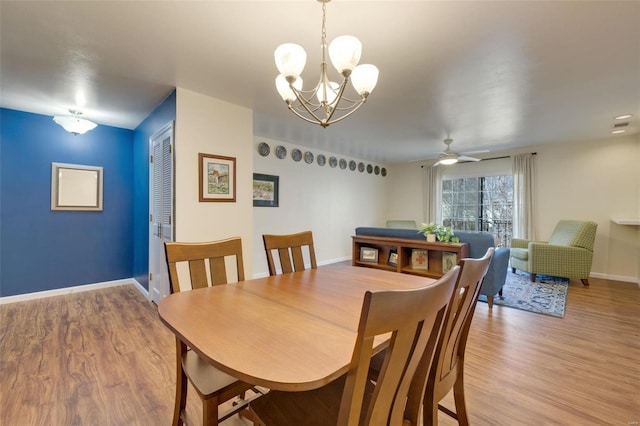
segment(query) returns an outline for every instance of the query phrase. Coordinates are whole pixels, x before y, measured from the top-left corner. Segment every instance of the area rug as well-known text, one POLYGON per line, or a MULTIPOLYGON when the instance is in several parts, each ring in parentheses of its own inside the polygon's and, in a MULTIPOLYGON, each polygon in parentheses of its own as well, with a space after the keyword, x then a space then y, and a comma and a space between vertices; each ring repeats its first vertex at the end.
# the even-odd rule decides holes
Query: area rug
MULTIPOLYGON (((563 318, 564 314, 569 284, 569 279, 537 274, 535 283, 530 282, 530 274, 519 271, 513 273, 509 269, 503 291, 503 296, 501 299, 497 294, 494 298, 494 305, 501 305, 527 311, 563 318)), ((481 295, 478 299, 486 303, 486 296, 481 295)))

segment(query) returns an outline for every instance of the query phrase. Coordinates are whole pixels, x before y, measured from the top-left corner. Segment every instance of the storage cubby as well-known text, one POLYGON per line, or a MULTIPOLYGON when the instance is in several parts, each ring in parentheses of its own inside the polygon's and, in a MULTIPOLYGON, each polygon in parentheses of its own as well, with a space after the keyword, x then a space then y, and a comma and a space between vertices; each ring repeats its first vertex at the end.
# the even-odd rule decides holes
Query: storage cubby
MULTIPOLYGON (((374 268, 434 278, 440 278, 443 274, 443 253, 454 253, 456 257, 455 263, 463 258, 469 257, 469 243, 450 243, 430 242, 420 240, 364 236, 352 236, 353 243, 352 254, 352 265, 374 268), (427 250, 427 269, 416 269, 412 263, 412 256, 413 250, 427 250), (377 261, 369 260, 361 258, 361 248, 377 249, 377 261), (397 265, 388 264, 389 256, 394 250, 397 254, 397 265)), ((449 255, 444 254, 445 258, 449 255)))

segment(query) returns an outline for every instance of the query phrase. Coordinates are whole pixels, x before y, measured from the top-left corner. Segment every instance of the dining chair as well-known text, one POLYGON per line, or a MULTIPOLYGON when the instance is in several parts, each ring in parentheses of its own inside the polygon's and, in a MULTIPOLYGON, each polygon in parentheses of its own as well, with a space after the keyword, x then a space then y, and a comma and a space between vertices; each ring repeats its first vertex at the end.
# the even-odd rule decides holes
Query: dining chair
POLYGON ((317 268, 312 231, 305 231, 296 234, 280 235, 263 235, 263 240, 267 258, 269 273, 270 276, 277 275, 276 265, 274 261, 273 251, 277 250, 282 273, 287 273, 305 270, 303 251, 303 247, 307 246, 312 270, 317 268))
MULTIPOLYGON (((188 348, 180 339, 176 337, 176 366, 177 378, 173 425, 186 424, 187 377, 200 397, 203 407, 203 425, 216 425, 220 422, 245 409, 249 401, 245 400, 245 392, 250 389, 254 389, 252 385, 241 381, 219 370, 199 357, 196 353, 188 348), (227 412, 219 414, 218 405, 240 396, 240 402, 234 401, 234 405, 227 412)), ((212 285, 222 285, 228 282, 226 259, 232 262, 234 258, 237 281, 244 281, 244 271, 241 238, 232 238, 224 240, 201 243, 187 243, 169 242, 165 243, 165 251, 169 274, 171 293, 202 288, 212 285), (188 287, 185 281, 191 281, 188 287), (179 280, 181 274, 185 279, 179 280)), ((202 324, 203 328, 216 325, 202 324)))
POLYGON ((382 425, 418 425, 419 412, 405 413, 405 401, 420 360, 432 358, 444 321, 445 315, 460 269, 456 266, 432 285, 409 290, 367 291, 364 296, 355 345, 347 373, 340 378, 318 389, 302 392, 272 391, 250 403, 250 408, 255 425, 267 426, 382 425), (391 333, 379 379, 374 385, 367 377, 375 336, 391 333))
POLYGON ((423 405, 423 425, 438 425, 438 409, 457 420, 460 425, 469 425, 466 408, 464 392, 464 358, 467 339, 483 279, 487 273, 495 249, 491 247, 482 258, 476 259, 467 258, 460 261, 461 271, 444 322, 443 331, 435 351, 433 363, 427 358, 423 359, 416 373, 416 383, 425 382, 422 378, 426 376, 426 387, 423 391, 414 387, 409 394, 408 407, 413 407, 423 405), (455 412, 438 403, 453 389, 454 394, 455 412))

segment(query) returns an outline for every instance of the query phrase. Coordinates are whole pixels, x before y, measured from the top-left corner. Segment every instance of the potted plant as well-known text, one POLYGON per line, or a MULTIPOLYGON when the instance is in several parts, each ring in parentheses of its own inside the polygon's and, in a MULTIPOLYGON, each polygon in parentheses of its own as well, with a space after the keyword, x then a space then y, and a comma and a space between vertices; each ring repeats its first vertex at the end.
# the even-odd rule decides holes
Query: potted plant
POLYGON ((422 223, 421 226, 419 233, 422 233, 426 238, 428 242, 435 242, 436 240, 436 230, 437 232, 439 226, 432 222, 430 223, 422 223))
POLYGON ((459 242, 459 238, 455 236, 453 231, 451 228, 444 226, 438 226, 435 232, 438 241, 447 243, 451 242, 455 243, 459 242))

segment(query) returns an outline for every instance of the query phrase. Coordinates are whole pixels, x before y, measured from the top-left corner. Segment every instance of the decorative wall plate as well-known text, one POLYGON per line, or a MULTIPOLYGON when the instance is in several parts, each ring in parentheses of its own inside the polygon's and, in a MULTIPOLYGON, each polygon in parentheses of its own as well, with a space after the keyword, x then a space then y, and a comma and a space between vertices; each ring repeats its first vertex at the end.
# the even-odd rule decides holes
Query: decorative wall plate
POLYGON ((329 158, 329 164, 331 168, 335 168, 336 167, 338 162, 337 161, 336 157, 333 157, 333 156, 329 158))
POLYGON ((314 158, 314 154, 312 152, 308 151, 304 153, 304 159, 307 164, 309 164, 313 163, 314 158))
POLYGON ((285 147, 280 145, 276 147, 275 153, 277 157, 277 158, 282 159, 286 158, 287 152, 286 148, 285 147))
POLYGON ((270 148, 268 144, 264 142, 261 142, 258 146, 258 151, 261 156, 268 156, 270 152, 270 148))
POLYGON ((324 166, 326 162, 326 157, 322 154, 321 154, 317 156, 317 160, 316 160, 318 165, 320 166, 324 166))
POLYGON ((359 172, 363 172, 365 170, 365 166, 364 163, 360 162, 358 165, 358 168, 359 172))
POLYGON ((349 168, 352 172, 353 171, 355 170, 357 166, 355 161, 353 160, 352 159, 349 163, 349 168))
POLYGON ((381 171, 381 173, 383 177, 387 175, 387 171, 386 168, 382 168, 381 171))
POLYGON ((347 161, 344 159, 340 159, 339 161, 339 165, 341 169, 346 169, 347 165, 347 161))
POLYGON ((366 167, 367 173, 371 174, 373 171, 373 166, 370 164, 369 163, 366 167))
POLYGON ((296 148, 297 149, 293 149, 291 155, 293 160, 297 162, 299 162, 300 161, 302 157, 302 153, 301 150, 296 148))
POLYGON ((374 169, 375 176, 376 174, 377 176, 380 172, 380 168, 379 166, 375 166, 374 169))

